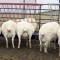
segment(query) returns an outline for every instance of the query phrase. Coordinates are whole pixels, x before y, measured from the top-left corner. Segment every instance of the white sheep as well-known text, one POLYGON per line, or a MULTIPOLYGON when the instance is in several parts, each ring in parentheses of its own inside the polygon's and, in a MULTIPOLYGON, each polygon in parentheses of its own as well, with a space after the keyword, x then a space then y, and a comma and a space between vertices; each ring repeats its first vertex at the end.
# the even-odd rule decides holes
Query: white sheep
POLYGON ((2 29, 2 33, 4 36, 6 40, 6 48, 8 48, 8 38, 12 37, 12 44, 13 48, 15 48, 14 45, 14 39, 16 32, 16 23, 14 21, 10 20, 8 21, 3 23, 1 29, 2 29))
POLYGON ((57 36, 57 32, 59 29, 59 24, 55 22, 48 22, 50 23, 43 24, 40 29, 39 31, 39 35, 40 47, 40 51, 42 51, 42 45, 44 48, 44 52, 48 53, 47 52, 47 47, 51 44, 49 43, 53 40, 56 40, 57 36))
MULTIPOLYGON (((33 34, 35 30, 34 26, 30 23, 26 21, 22 21, 18 23, 17 26, 17 34, 19 39, 18 48, 20 48, 21 40, 21 36, 25 37, 25 39, 28 35, 29 37, 29 45, 31 49, 31 40, 32 34, 33 34)), ((27 41, 28 41, 28 40, 27 39, 27 41)), ((28 43, 27 42, 27 44, 28 44, 28 43)))

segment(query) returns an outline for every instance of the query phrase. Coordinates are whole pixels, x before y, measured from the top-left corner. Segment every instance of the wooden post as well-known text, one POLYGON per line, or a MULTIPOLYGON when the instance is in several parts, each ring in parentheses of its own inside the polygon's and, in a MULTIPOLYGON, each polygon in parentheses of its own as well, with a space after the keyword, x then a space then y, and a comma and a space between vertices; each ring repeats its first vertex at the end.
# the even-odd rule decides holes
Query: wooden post
POLYGON ((40 19, 41 21, 41 6, 40 4, 39 16, 39 30, 40 28, 40 23, 41 25, 40 19))

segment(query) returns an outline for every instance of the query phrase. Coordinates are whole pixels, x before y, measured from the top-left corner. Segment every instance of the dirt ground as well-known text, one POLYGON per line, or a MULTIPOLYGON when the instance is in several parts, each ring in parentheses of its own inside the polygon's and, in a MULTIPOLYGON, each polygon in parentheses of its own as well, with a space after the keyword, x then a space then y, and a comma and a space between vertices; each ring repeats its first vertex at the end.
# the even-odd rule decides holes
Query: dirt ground
POLYGON ((12 46, 11 46, 11 41, 9 41, 9 48, 6 48, 5 40, 4 37, 0 37, 0 60, 60 60, 60 57, 58 56, 58 48, 55 50, 56 49, 50 48, 48 49, 48 53, 47 54, 39 51, 39 43, 38 43, 39 42, 38 40, 37 41, 36 40, 32 40, 32 48, 31 49, 29 47, 26 47, 25 42, 23 43, 23 41, 22 41, 21 48, 20 49, 17 49, 17 42, 16 41, 17 41, 17 39, 15 39, 15 46, 16 46, 16 48, 14 49, 12 48, 12 46), (24 45, 23 45, 24 44, 24 45))

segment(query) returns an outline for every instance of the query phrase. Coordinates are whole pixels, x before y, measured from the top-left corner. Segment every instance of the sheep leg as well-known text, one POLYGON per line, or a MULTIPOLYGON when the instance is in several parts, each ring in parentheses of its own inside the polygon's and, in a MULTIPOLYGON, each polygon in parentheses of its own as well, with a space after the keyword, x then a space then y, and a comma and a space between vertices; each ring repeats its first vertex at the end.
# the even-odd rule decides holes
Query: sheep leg
POLYGON ((8 48, 8 40, 6 36, 5 35, 6 43, 6 48, 8 48))
POLYGON ((42 51, 42 36, 43 35, 39 34, 39 38, 40 46, 40 51, 42 51))
POLYGON ((12 37, 12 44, 13 48, 15 48, 14 43, 14 37, 12 37))
POLYGON ((31 45, 31 39, 29 39, 29 47, 32 48, 31 45))
POLYGON ((19 39, 18 48, 20 48, 21 41, 21 37, 19 37, 19 39))
POLYGON ((40 51, 42 51, 42 43, 40 39, 40 51))
POLYGON ((44 48, 44 52, 47 53, 47 46, 45 44, 44 48))
POLYGON ((44 47, 44 52, 47 53, 47 49, 49 41, 47 39, 47 42, 45 42, 44 47))
POLYGON ((29 36, 29 47, 32 48, 31 45, 31 36, 29 36))

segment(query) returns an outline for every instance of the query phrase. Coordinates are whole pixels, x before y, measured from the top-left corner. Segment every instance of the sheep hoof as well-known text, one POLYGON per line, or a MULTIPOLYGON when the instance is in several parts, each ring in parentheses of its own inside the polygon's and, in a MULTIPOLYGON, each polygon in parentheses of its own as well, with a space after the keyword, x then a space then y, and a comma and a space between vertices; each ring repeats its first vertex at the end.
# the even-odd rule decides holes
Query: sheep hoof
POLYGON ((43 49, 40 49, 40 53, 42 50, 43 49))
POLYGON ((19 46, 18 49, 20 48, 19 46))
POLYGON ((47 53, 47 51, 44 51, 44 53, 47 53))
POLYGON ((47 51, 44 51, 44 53, 47 53, 47 51))
POLYGON ((60 58, 60 53, 59 56, 60 58))
POLYGON ((30 48, 32 48, 31 46, 30 48))
POLYGON ((8 48, 7 46, 6 48, 8 48))

